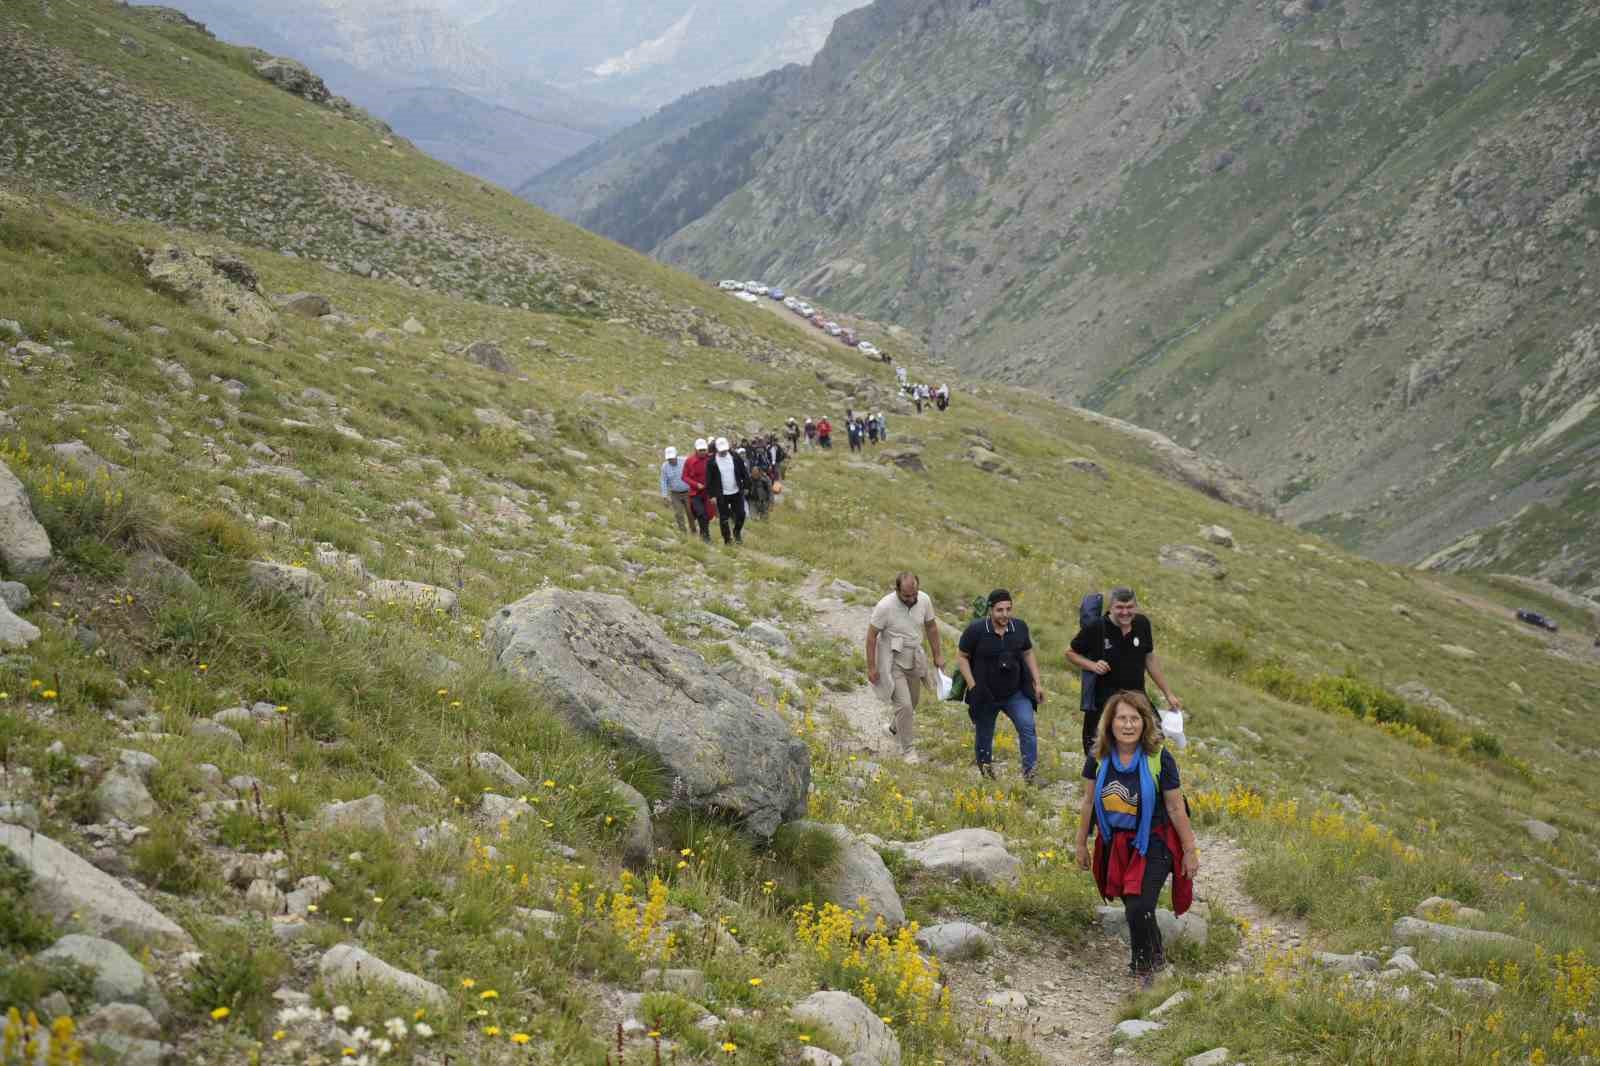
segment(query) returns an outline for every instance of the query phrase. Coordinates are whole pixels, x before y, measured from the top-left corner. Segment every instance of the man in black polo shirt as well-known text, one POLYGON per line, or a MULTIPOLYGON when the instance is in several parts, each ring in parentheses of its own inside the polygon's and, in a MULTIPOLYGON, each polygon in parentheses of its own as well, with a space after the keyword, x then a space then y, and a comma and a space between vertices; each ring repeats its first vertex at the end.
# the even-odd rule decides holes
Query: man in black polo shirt
POLYGON ((1144 678, 1147 671, 1174 710, 1182 710, 1182 704, 1169 688, 1156 655, 1152 627, 1147 617, 1139 613, 1134 591, 1125 585, 1112 589, 1107 615, 1083 627, 1073 639, 1065 654, 1068 661, 1078 669, 1095 673, 1094 709, 1084 711, 1082 739, 1086 759, 1091 759, 1101 713, 1112 695, 1118 691, 1133 691, 1146 695, 1144 678))
POLYGON ((1003 713, 1012 720, 1017 732, 1024 780, 1034 784, 1037 759, 1036 709, 1044 697, 1037 660, 1026 624, 1012 617, 1013 597, 1005 589, 996 589, 988 596, 989 614, 969 624, 958 643, 958 665, 967 685, 966 700, 975 729, 975 757, 982 777, 993 779, 992 746, 998 715, 1003 713))

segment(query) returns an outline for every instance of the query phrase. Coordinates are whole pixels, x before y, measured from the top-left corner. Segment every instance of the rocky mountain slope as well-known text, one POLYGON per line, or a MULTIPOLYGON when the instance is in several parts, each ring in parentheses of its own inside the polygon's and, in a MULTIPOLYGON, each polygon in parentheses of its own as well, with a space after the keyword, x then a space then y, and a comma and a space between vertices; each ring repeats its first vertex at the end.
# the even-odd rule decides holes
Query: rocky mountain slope
POLYGON ((934 352, 994 379, 1028 384, 1168 433, 1240 467, 1297 521, 1382 558, 1417 561, 1475 529, 1504 522, 1499 566, 1550 576, 1578 589, 1596 585, 1595 531, 1572 501, 1597 472, 1591 284, 1597 256, 1596 11, 1570 2, 1444 4, 1296 3, 879 0, 857 23, 757 107, 750 98, 635 158, 590 150, 608 187, 603 198, 533 193, 573 219, 708 277, 759 275, 844 306, 923 329, 934 352), (1560 553, 1527 525, 1546 511, 1579 533, 1560 553), (706 189, 721 198, 696 219, 706 189))
POLYGON ((267 81, 251 54, 120 4, 21 0, 0 12, 0 625, 0 1009, 0 1060, 29 1040, 61 1059, 305 1066, 337 1062, 893 1066, 964 1062, 1051 1066, 1223 1059, 1324 1064, 1592 1058, 1600 925, 1592 768, 1600 665, 1581 630, 1587 608, 1504 583, 1379 566, 1224 499, 1229 486, 1176 447, 1029 392, 952 377, 955 405, 919 416, 894 401, 890 372, 672 270, 585 233, 392 141, 359 116, 267 81), (1078 782, 1076 679, 1059 658, 1084 591, 1124 580, 1138 586, 1190 715, 1181 773, 1203 841, 1198 906, 1166 921, 1173 969, 1143 994, 1127 980, 1118 920, 1064 851, 1078 782), (891 757, 857 648, 869 608, 900 566, 917 570, 942 615, 947 656, 972 597, 1000 583, 1016 591, 1044 663, 1042 781, 1025 786, 1004 733, 997 783, 975 776, 968 716, 956 705, 924 704, 915 765, 891 757), (658 498, 659 447, 851 405, 889 411, 889 445, 796 456, 780 506, 729 550, 681 538, 658 498), (1518 625, 1510 609, 1534 594, 1561 633, 1518 625), (1139 500, 1139 520, 1106 532, 1113 501, 1139 500))

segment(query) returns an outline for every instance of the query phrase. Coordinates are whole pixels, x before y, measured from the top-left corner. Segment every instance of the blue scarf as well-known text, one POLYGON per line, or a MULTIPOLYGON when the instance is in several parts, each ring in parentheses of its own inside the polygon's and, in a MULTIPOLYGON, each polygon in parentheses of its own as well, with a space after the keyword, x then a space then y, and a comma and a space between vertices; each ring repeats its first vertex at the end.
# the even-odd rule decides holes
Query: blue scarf
POLYGON ((1128 829, 1133 828, 1131 816, 1119 813, 1109 813, 1105 810, 1103 795, 1107 779, 1113 766, 1120 773, 1142 769, 1138 776, 1140 792, 1139 810, 1134 849, 1142 856, 1146 856, 1156 798, 1157 784, 1154 770, 1146 753, 1138 751, 1127 766, 1118 761, 1117 753, 1114 748, 1107 759, 1101 761, 1097 772, 1094 797, 1094 808, 1101 839, 1109 846, 1114 828, 1128 829))

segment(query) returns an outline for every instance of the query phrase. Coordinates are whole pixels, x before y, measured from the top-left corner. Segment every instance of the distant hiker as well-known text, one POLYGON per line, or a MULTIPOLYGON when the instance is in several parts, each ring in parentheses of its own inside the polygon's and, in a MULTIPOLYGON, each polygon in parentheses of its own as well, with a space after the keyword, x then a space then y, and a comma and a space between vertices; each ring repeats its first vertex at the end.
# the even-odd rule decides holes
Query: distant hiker
POLYGON ((903 391, 908 386, 908 372, 906 367, 902 365, 896 368, 896 375, 897 383, 903 391))
POLYGON ((1084 768, 1085 787, 1075 845, 1076 860, 1082 869, 1092 870, 1102 899, 1122 899, 1131 940, 1130 973, 1146 988, 1166 964, 1163 941, 1154 911, 1169 872, 1173 877, 1172 901, 1174 914, 1183 915, 1193 899, 1193 880, 1201 868, 1197 843, 1180 785, 1176 759, 1162 746, 1162 735, 1152 704, 1139 692, 1119 692, 1107 703, 1090 761, 1084 768), (1091 828, 1096 832, 1092 860, 1087 843, 1091 828))
POLYGON ((709 521, 716 516, 716 504, 707 487, 707 468, 709 457, 707 453, 707 442, 705 438, 697 438, 694 443, 695 453, 684 462, 683 479, 690 489, 689 507, 702 541, 709 542, 709 521))
POLYGON ((937 409, 942 412, 948 408, 950 397, 950 392, 947 384, 941 384, 935 395, 937 409))
POLYGON ((817 442, 818 430, 816 422, 810 417, 806 417, 804 424, 804 433, 808 448, 815 447, 817 442))
POLYGON ((859 451, 862 445, 863 429, 862 424, 858 418, 848 418, 846 424, 849 448, 853 452, 859 451))
POLYGON ((913 387, 913 396, 917 414, 923 413, 923 405, 927 398, 927 387, 922 384, 918 384, 913 387))
POLYGON ((799 443, 802 433, 800 425, 792 415, 787 421, 785 431, 789 444, 788 450, 790 454, 797 454, 799 450, 799 443))
POLYGON ((887 443, 889 438, 886 417, 881 410, 876 416, 877 420, 879 437, 881 441, 887 443))
POLYGON ((1095 674, 1093 706, 1084 710, 1082 736, 1087 768, 1099 731, 1103 710, 1115 693, 1125 691, 1138 693, 1148 699, 1143 680, 1147 672, 1174 709, 1182 710, 1182 703, 1170 690, 1156 656, 1153 632, 1149 619, 1137 611, 1138 606, 1134 590, 1126 585, 1112 588, 1106 614, 1097 620, 1086 620, 1064 655, 1075 668, 1095 674))
POLYGON ((716 453, 706 465, 707 491, 716 502, 716 513, 725 545, 742 542, 742 530, 746 520, 745 494, 751 483, 747 465, 741 457, 731 452, 727 437, 718 437, 716 441, 716 453))
POLYGON ((831 433, 832 429, 831 424, 825 415, 816 423, 817 435, 820 447, 826 450, 831 450, 831 433))
POLYGON ((926 639, 931 655, 933 669, 943 671, 944 663, 941 639, 930 596, 920 590, 918 576, 906 570, 895 577, 894 591, 880 599, 871 613, 866 636, 866 656, 869 682, 880 697, 893 706, 893 717, 887 728, 896 739, 901 757, 910 764, 920 761, 914 747, 914 712, 924 685, 939 694, 938 678, 930 671, 929 657, 924 655, 922 642, 926 639))
POLYGON ((669 507, 679 532, 687 534, 691 526, 689 503, 690 486, 683 477, 684 465, 679 461, 677 449, 669 446, 664 449, 664 461, 660 469, 660 487, 662 498, 669 501, 669 507))
POLYGON ((879 426, 878 419, 876 414, 870 414, 866 421, 866 433, 869 444, 877 445, 879 438, 879 426))
POLYGON ((766 448, 769 472, 775 481, 782 480, 784 465, 788 458, 790 453, 783 448, 776 434, 770 434, 767 439, 766 448))
POLYGON ((998 714, 1005 713, 1017 730, 1024 781, 1035 782, 1037 755, 1035 710, 1045 700, 1038 664, 1026 623, 1013 617, 1013 597, 1006 589, 995 589, 988 596, 988 615, 969 624, 959 640, 958 664, 966 685, 966 700, 975 730, 975 759, 982 777, 994 779, 992 745, 998 714))

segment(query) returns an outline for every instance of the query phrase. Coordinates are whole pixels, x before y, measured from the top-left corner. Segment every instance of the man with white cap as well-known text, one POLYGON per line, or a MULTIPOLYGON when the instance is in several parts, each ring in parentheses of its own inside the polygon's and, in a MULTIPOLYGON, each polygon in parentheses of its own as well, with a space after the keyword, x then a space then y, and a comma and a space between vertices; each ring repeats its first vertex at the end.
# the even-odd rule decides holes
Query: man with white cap
POLYGON ((664 461, 660 469, 660 489, 662 498, 669 501, 670 510, 680 533, 686 534, 690 531, 689 487, 683 476, 684 469, 675 447, 669 446, 664 449, 664 461))
POLYGON ((705 438, 698 438, 694 441, 695 453, 683 463, 683 478, 689 489, 689 510, 702 540, 709 542, 709 523, 715 512, 715 503, 707 491, 707 476, 706 469, 708 464, 707 445, 705 438))
POLYGON ((718 437, 715 443, 717 453, 706 462, 705 473, 708 494, 716 501, 717 516, 725 544, 742 543, 742 530, 746 519, 745 494, 752 484, 744 458, 731 452, 727 437, 718 437))

